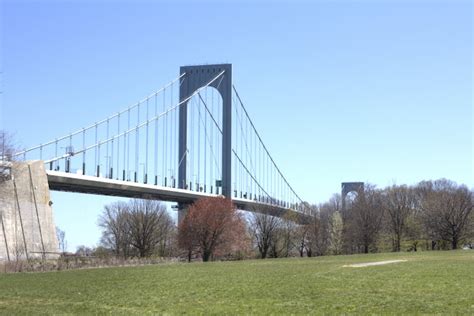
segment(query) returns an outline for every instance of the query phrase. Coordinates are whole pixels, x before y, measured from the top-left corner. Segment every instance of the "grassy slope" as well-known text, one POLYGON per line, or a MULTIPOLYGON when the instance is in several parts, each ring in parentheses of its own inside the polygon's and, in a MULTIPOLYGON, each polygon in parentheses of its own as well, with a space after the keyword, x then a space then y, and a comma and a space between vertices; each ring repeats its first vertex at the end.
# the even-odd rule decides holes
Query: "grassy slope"
POLYGON ((249 261, 182 264, 119 268, 111 268, 41 273, 0 275, 0 312, 4 314, 21 313, 37 314, 44 313, 103 313, 142 314, 147 312, 158 313, 219 314, 252 313, 256 314, 381 313, 441 313, 474 314, 474 251, 458 251, 454 252, 436 252, 362 255, 298 259, 258 260, 249 261), (348 268, 341 266, 348 263, 375 261, 406 258, 409 262, 362 268, 348 268))

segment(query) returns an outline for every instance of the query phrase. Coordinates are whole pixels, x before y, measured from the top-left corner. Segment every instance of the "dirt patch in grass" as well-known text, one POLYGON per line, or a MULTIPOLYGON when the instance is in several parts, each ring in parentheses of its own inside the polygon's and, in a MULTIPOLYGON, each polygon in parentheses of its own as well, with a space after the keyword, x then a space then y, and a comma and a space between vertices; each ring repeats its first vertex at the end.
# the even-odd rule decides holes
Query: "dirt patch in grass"
POLYGON ((384 260, 386 261, 381 261, 365 263, 354 264, 346 265, 342 266, 345 267, 352 267, 356 268, 363 267, 374 266, 390 264, 403 262, 407 262, 407 260, 384 260))

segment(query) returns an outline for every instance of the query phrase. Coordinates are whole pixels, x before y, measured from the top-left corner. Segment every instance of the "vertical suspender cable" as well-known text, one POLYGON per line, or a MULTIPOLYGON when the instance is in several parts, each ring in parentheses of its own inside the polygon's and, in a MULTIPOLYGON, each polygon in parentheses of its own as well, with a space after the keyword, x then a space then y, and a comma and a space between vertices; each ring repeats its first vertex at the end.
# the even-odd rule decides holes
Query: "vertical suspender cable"
MULTIPOLYGON (((197 187, 196 190, 199 191, 199 184, 201 180, 200 176, 201 164, 201 149, 200 151, 201 145, 201 130, 200 125, 201 127, 200 120, 198 120, 198 134, 197 132, 198 138, 198 160, 197 158, 198 167, 197 184, 196 182, 197 187)), ((198 111, 198 115, 200 119, 201 116, 201 108, 200 106, 201 102, 199 102, 198 111)))
MULTIPOLYGON (((174 177, 173 166, 174 163, 173 158, 174 134, 174 111, 169 112, 169 117, 168 130, 169 132, 168 137, 169 141, 168 142, 168 166, 167 170, 169 174, 169 186, 172 187, 173 185, 173 175, 174 177)), ((170 86, 169 97, 169 101, 168 99, 169 104, 168 109, 172 108, 173 104, 172 98, 173 96, 173 84, 171 84, 170 86)))
MULTIPOLYGON (((243 157, 243 139, 244 137, 243 132, 241 127, 240 142, 240 154, 239 152, 240 157, 243 157)), ((244 175, 242 174, 243 170, 241 168, 241 192, 244 191, 245 191, 245 182, 244 184, 245 178, 242 177, 244 175)), ((241 120, 240 121, 241 123, 241 120)))
MULTIPOLYGON (((168 154, 167 147, 168 125, 168 113, 165 114, 164 131, 164 150, 163 154, 164 158, 164 185, 167 186, 167 158, 168 154)), ((164 90, 163 95, 164 108, 165 106, 166 108, 166 90, 164 90)))
MULTIPOLYGON (((159 184, 158 183, 158 119, 156 119, 155 122, 155 131, 154 148, 153 153, 154 151, 154 167, 155 185, 159 184)), ((157 117, 158 113, 157 93, 154 97, 155 107, 155 117, 157 117)))
MULTIPOLYGON (((234 162, 234 173, 233 171, 234 179, 234 197, 237 197, 238 185, 238 172, 237 174, 238 167, 237 160, 235 156, 233 156, 234 162)), ((236 122, 237 114, 237 109, 236 102, 234 102, 234 97, 233 100, 232 106, 234 107, 235 113, 233 120, 234 121, 233 123, 235 127, 234 134, 234 143, 236 148, 236 152, 238 152, 237 143, 238 145, 237 138, 237 126, 236 122)), ((234 95, 234 94, 235 93, 231 94, 234 95)))
MULTIPOLYGON (((95 127, 95 158, 95 164, 94 166, 97 170, 98 168, 98 158, 97 154, 98 148, 97 143, 98 145, 98 126, 96 122, 95 127)), ((96 176, 98 176, 97 172, 96 171, 96 176)))
MULTIPOLYGON (((163 185, 166 186, 166 129, 167 115, 166 113, 163 119, 163 145, 162 143, 163 148, 161 156, 162 158, 162 169, 163 185)), ((163 112, 165 112, 166 108, 166 100, 165 93, 166 95, 166 90, 167 89, 163 90, 163 112)))
MULTIPOLYGON (((109 169, 109 159, 110 161, 109 152, 109 144, 107 141, 106 146, 106 167, 105 171, 106 177, 108 177, 109 169)), ((106 138, 108 141, 109 137, 109 119, 107 119, 106 124, 106 138)))
POLYGON ((194 102, 191 106, 191 111, 190 120, 191 124, 190 133, 191 142, 190 148, 191 146, 190 158, 190 162, 191 162, 190 166, 189 185, 189 189, 193 191, 193 185, 192 185, 194 174, 193 176, 194 170, 195 156, 194 129, 194 109, 196 105, 195 106, 195 97, 191 100, 194 102))
MULTIPOLYGON (((249 133, 248 128, 248 123, 246 119, 246 126, 248 135, 249 143, 249 149, 248 153, 250 162, 252 169, 253 174, 255 174, 255 167, 253 164, 252 154, 253 142, 253 136, 252 138, 253 133, 249 133)), ((252 179, 248 179, 251 180, 250 185, 250 193, 249 198, 251 198, 254 187, 254 182, 252 179)))
POLYGON ((127 146, 128 142, 127 141, 128 133, 124 133, 123 136, 123 164, 122 175, 122 179, 123 181, 127 180, 126 170, 127 168, 127 146))
POLYGON ((85 134, 86 130, 83 128, 82 134, 83 140, 83 148, 84 150, 82 154, 82 174, 85 175, 86 173, 86 166, 85 161, 86 157, 85 142, 85 134))
MULTIPOLYGON (((55 157, 58 157, 58 141, 56 138, 55 143, 55 157)), ((57 166, 59 165, 59 160, 58 159, 55 163, 56 167, 57 170, 57 166)))
MULTIPOLYGON (((218 93, 217 96, 217 110, 218 110, 217 114, 219 126, 219 128, 222 124, 222 118, 223 106, 222 99, 218 93)), ((222 165, 222 143, 223 135, 221 134, 216 134, 218 135, 217 140, 217 153, 219 165, 222 165)), ((223 173, 222 169, 220 173, 216 176, 220 178, 217 180, 222 180, 222 171, 223 173)), ((219 189, 222 190, 222 188, 219 189)))
POLYGON ((111 179, 113 178, 113 169, 114 147, 114 143, 115 135, 111 140, 111 153, 110 157, 109 176, 108 178, 111 179))
MULTIPOLYGON (((206 175, 207 167, 207 137, 204 137, 204 165, 203 169, 204 173, 204 192, 206 192, 207 181, 207 173, 206 175)), ((204 114, 204 136, 208 135, 207 134, 207 111, 205 111, 204 114)), ((205 93, 205 98, 207 104, 208 100, 207 96, 209 88, 206 88, 205 93)))
MULTIPOLYGON (((173 183, 173 152, 174 134, 173 130, 174 113, 172 110, 169 114, 169 121, 168 128, 169 132, 168 139, 169 139, 168 144, 168 169, 167 167, 169 174, 169 186, 172 187, 173 183)), ((168 108, 172 108, 172 103, 173 85, 170 86, 169 100, 169 104, 168 108)))
MULTIPOLYGON (((173 188, 174 187, 175 179, 175 146, 176 142, 175 131, 176 124, 175 123, 176 114, 176 110, 171 111, 171 122, 170 129, 171 127, 170 135, 171 133, 170 150, 170 167, 171 171, 170 178, 170 184, 173 188)), ((171 84, 170 99, 170 107, 174 106, 173 99, 174 83, 171 84)))
POLYGON ((134 182, 137 182, 138 180, 139 166, 139 130, 138 126, 140 125, 140 106, 141 104, 139 102, 137 109, 137 120, 136 133, 135 152, 135 163, 134 178, 134 182))
MULTIPOLYGON (((245 122, 245 137, 246 149, 248 149, 248 145, 247 145, 249 141, 248 124, 246 119, 245 122)), ((247 198, 249 198, 250 194, 249 180, 249 176, 247 172, 246 174, 246 186, 247 198)), ((251 165, 250 156, 249 150, 246 150, 246 166, 247 166, 251 165)))
POLYGON ((101 143, 99 140, 98 144, 97 149, 98 147, 97 151, 98 149, 98 158, 97 173, 97 177, 100 177, 100 151, 101 143))
MULTIPOLYGON (((215 148, 214 145, 214 132, 215 126, 211 125, 210 130, 210 139, 211 139, 209 143, 211 148, 215 148)), ((215 168, 214 164, 211 164, 212 166, 209 171, 210 171, 210 179, 209 179, 211 183, 211 194, 212 192, 212 187, 213 187, 215 183, 214 178, 214 168, 215 168)), ((211 89, 211 112, 213 116, 214 114, 214 89, 211 89)))
POLYGON ((146 150, 145 157, 145 166, 144 183, 147 184, 148 176, 147 178, 148 170, 148 164, 149 144, 149 98, 147 98, 146 103, 146 147, 145 152, 146 150))
POLYGON ((123 142, 123 166, 122 179, 123 181, 127 180, 126 169, 126 154, 127 152, 126 147, 128 143, 127 139, 128 135, 128 133, 124 133, 123 142))
MULTIPOLYGON (((258 169, 258 165, 257 146, 257 141, 255 133, 254 135, 254 154, 255 168, 258 169)), ((255 196, 254 200, 256 200, 256 196, 258 192, 258 187, 255 183, 255 196)), ((258 172, 258 170, 257 169, 255 172, 256 176, 258 172)), ((258 180, 258 177, 257 178, 258 180)))
POLYGON ((127 151, 126 149, 127 157, 127 181, 128 181, 132 180, 130 178, 130 133, 132 133, 128 131, 130 131, 131 117, 130 109, 128 109, 128 121, 127 126, 128 124, 127 133, 127 151))
MULTIPOLYGON (((116 178, 118 181, 119 173, 118 175, 120 168, 119 164, 120 154, 120 138, 118 135, 117 140, 117 156, 116 173, 116 178)), ((117 119, 117 135, 121 134, 120 133, 120 114, 119 112, 117 119)))

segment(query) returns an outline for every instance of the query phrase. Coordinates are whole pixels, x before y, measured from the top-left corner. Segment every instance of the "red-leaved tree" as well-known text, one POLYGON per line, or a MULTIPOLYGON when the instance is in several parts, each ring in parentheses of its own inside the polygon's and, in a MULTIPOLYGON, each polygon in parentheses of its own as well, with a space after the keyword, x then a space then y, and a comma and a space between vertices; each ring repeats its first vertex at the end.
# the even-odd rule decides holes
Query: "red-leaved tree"
POLYGON ((197 251, 201 256, 204 262, 208 261, 216 254, 223 255, 239 249, 234 249, 240 246, 243 236, 246 236, 245 223, 233 204, 231 200, 219 197, 209 197, 200 199, 190 206, 185 216, 179 225, 178 243, 181 248, 187 251, 188 255, 188 260, 190 260, 193 251, 197 251))

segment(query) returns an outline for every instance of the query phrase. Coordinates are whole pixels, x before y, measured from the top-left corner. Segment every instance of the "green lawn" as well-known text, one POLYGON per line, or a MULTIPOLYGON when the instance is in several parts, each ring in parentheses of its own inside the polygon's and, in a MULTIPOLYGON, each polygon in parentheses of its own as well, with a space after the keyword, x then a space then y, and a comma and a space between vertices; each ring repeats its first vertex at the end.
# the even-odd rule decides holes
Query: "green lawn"
POLYGON ((106 313, 117 314, 298 314, 394 313, 399 314, 451 314, 474 315, 474 251, 446 252, 433 252, 342 256, 298 259, 254 260, 247 261, 180 264, 167 264, 151 266, 95 269, 41 273, 0 274, 0 314, 102 314, 106 313), (376 261, 406 258, 407 262, 361 268, 347 268, 344 264, 376 261))

